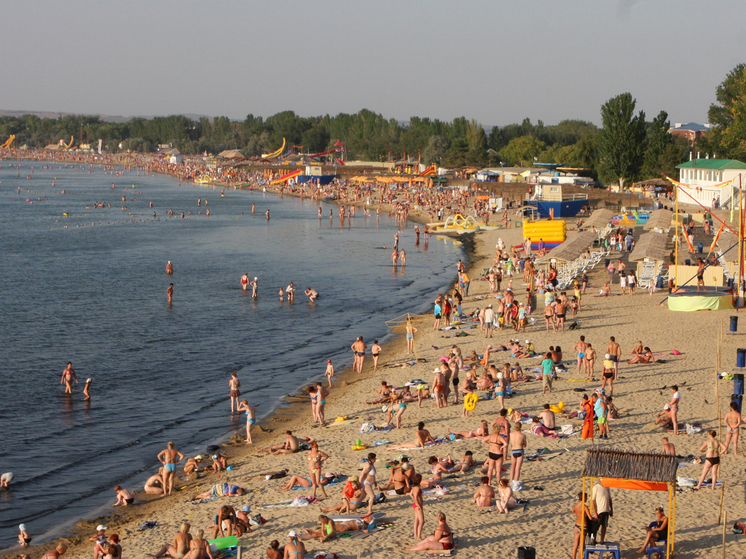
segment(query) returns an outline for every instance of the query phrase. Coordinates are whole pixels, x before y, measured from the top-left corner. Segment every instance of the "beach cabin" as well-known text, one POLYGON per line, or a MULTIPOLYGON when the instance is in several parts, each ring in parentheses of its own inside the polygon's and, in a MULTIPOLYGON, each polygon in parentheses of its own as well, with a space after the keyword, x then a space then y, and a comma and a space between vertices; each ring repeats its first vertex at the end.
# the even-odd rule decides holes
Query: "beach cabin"
POLYGON ((679 196, 679 202, 691 203, 695 201, 708 208, 728 208, 731 200, 733 189, 742 185, 746 187, 746 163, 737 160, 723 159, 703 159, 697 158, 676 166, 679 170, 679 185, 681 189, 679 196))

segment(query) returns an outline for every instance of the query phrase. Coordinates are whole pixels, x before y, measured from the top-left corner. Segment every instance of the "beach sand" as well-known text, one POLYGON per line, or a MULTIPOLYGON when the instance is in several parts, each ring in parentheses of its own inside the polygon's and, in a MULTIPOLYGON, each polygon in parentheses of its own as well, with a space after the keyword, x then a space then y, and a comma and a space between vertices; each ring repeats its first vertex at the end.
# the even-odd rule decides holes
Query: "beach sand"
MULTIPOLYGON (((337 376, 325 409, 328 421, 344 415, 357 418, 313 429, 308 398, 290 397, 287 405, 262 424, 270 433, 255 429, 255 444, 248 448, 242 441, 226 447, 234 471, 176 484, 182 489, 169 498, 154 498, 138 493, 136 506, 120 509, 111 517, 86 521, 69 541, 78 544, 85 529, 92 535, 96 524, 103 521, 112 533, 121 534, 125 557, 147 557, 172 539, 182 520, 192 523, 192 531, 209 526, 219 505, 252 506, 252 514, 261 513, 269 522, 239 540, 250 557, 266 557, 264 550, 273 538, 285 544, 288 530, 317 527, 318 505, 293 508, 259 508, 265 503, 311 494, 310 490, 282 492, 283 479, 267 481, 259 474, 287 468, 290 474, 308 475, 306 452, 285 456, 263 456, 255 449, 283 442, 285 430, 315 437, 330 458, 322 469, 354 476, 362 467, 361 461, 369 451, 378 453, 378 482, 386 483, 386 461, 407 453, 418 472, 426 472, 429 455, 460 457, 469 449, 480 462, 486 458, 486 446, 477 440, 458 441, 423 450, 396 450, 397 444, 413 441, 417 421, 424 421, 433 436, 443 436, 447 430, 477 429, 480 419, 493 420, 498 410, 497 401, 481 400, 469 419, 461 419, 462 405, 438 409, 430 399, 419 409, 411 403, 403 416, 403 429, 381 433, 359 434, 362 422, 386 423, 380 405, 366 405, 364 400, 373 399, 382 379, 397 387, 416 377, 431 382, 433 368, 454 342, 467 356, 473 349, 481 354, 487 344, 507 343, 514 331, 497 331, 493 340, 485 340, 479 329, 467 330, 467 337, 452 338, 453 332, 432 331, 432 315, 415 317, 417 356, 428 362, 404 367, 381 367, 374 373, 369 354, 363 375, 348 372, 337 376), (192 505, 190 497, 224 480, 247 488, 251 493, 192 505), (366 445, 385 438, 393 443, 355 452, 351 447, 359 437, 366 445), (137 532, 138 525, 145 520, 158 522, 158 527, 137 532)), ((521 343, 530 338, 539 352, 558 344, 562 346, 569 372, 554 384, 554 393, 543 397, 541 381, 513 384, 515 394, 505 405, 534 415, 539 413, 543 404, 564 401, 568 410, 577 409, 582 387, 590 395, 600 382, 570 382, 575 377, 572 348, 582 333, 599 352, 596 377, 600 377, 600 362, 610 336, 615 336, 626 356, 639 339, 666 363, 643 365, 622 364, 613 400, 623 414, 610 422, 610 440, 594 442, 599 446, 639 451, 659 451, 664 434, 651 422, 671 397, 671 390, 662 388, 678 382, 681 392, 680 421, 717 429, 715 358, 719 328, 731 313, 673 313, 659 304, 665 293, 595 298, 590 286, 578 318, 581 330, 547 334, 544 328, 541 301, 534 313, 536 324, 520 335, 521 343)), ((524 462, 521 478, 527 488, 517 496, 530 502, 506 514, 480 513, 470 499, 479 484, 479 470, 445 480, 449 493, 441 497, 425 496, 425 535, 431 535, 437 526, 436 513, 444 511, 457 538, 456 555, 467 557, 514 558, 519 546, 535 546, 537 558, 569 557, 573 538, 571 509, 581 485, 580 472, 590 443, 576 435, 560 440, 528 435, 528 454, 546 448, 543 461, 524 462)), ((348 557, 392 558, 412 555, 403 549, 413 544, 411 499, 407 496, 390 496, 373 510, 384 513, 393 526, 364 537, 358 534, 326 543, 306 542, 310 554, 322 550, 348 557)), ((722 526, 717 525, 720 491, 704 490, 677 494, 676 553, 681 558, 712 557, 721 552, 722 526)), ((622 557, 636 557, 657 505, 667 508, 667 493, 612 490, 614 510, 606 540, 621 543, 622 557)), ((490 265, 498 237, 508 245, 521 243, 520 229, 479 232, 471 265, 472 289, 463 306, 466 313, 486 304, 474 297, 488 292, 487 281, 477 281, 478 272, 490 265)), ((725 481, 724 502, 729 524, 746 516, 740 483, 745 458, 732 456, 723 457, 720 477, 725 481)), ((746 344, 742 333, 724 335, 722 350, 723 371, 735 369, 736 348, 746 344)), ((671 437, 679 455, 704 455, 698 451, 706 438, 704 433, 671 437)), ((408 361, 405 342, 400 338, 384 347, 379 365, 408 361)), ((733 388, 731 380, 720 380, 720 408, 724 417, 733 388)), ((70 549, 65 558, 91 557, 92 544, 85 542, 70 549)), ((324 505, 336 504, 344 484, 328 488, 324 505)), ((680 476, 699 478, 702 465, 688 465, 679 469, 680 476)), ((736 557, 739 547, 728 526, 727 557, 736 557)), ((597 288, 607 277, 602 264, 591 276, 591 285, 597 288)), ((522 301, 525 287, 517 277, 513 288, 522 301)), ((521 359, 524 369, 538 365, 540 359, 521 359)), ((494 363, 509 361, 507 353, 495 353, 494 363)), ((352 343, 358 334, 354 332, 339 343, 352 343)), ((558 425, 573 423, 558 417, 558 425)), ((30 550, 34 558, 41 547, 30 550)))

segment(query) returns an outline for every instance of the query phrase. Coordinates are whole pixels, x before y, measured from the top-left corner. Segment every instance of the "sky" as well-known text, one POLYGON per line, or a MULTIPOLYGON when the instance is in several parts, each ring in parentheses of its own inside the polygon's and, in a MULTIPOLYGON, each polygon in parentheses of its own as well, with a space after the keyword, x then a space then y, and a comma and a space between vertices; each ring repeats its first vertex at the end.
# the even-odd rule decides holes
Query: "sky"
POLYGON ((5 49, 0 70, 0 109, 133 116, 196 114, 243 120, 248 113, 265 117, 290 109, 303 116, 358 112, 364 108, 404 122, 414 115, 449 121, 462 115, 488 126, 502 126, 528 118, 554 124, 564 119, 581 119, 600 124, 600 105, 620 93, 630 92, 650 119, 664 109, 672 122, 705 122, 717 87, 736 65, 746 61, 746 34, 741 31, 746 5, 743 0, 698 1, 690 0, 434 0, 206 1, 205 0, 4 1, 0 29, 5 49))

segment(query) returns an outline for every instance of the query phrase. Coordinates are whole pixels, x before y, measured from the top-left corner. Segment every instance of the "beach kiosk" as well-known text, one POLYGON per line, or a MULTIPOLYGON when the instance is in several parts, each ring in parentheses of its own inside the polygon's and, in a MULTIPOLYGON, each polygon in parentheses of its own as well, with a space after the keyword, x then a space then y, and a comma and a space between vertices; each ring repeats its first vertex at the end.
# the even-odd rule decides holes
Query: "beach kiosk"
MULTIPOLYGON (((646 557, 652 557, 655 552, 659 558, 670 559, 674 552, 676 496, 678 460, 676 456, 659 453, 641 453, 609 448, 596 447, 587 450, 586 458, 582 473, 583 504, 597 478, 603 487, 632 490, 668 492, 668 526, 665 540, 660 540, 646 550, 646 557)), ((596 546, 586 546, 583 556, 595 552, 615 553, 619 558, 619 545, 610 542, 596 546)), ((581 527, 581 547, 585 539, 586 525, 584 515, 581 527)))

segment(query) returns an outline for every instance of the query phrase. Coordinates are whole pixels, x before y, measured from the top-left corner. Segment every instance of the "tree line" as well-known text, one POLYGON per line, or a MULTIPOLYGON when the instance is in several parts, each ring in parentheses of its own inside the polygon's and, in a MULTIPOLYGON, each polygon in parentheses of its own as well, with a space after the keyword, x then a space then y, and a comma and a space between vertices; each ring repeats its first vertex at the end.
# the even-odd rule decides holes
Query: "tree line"
POLYGON ((31 115, 0 117, 0 139, 16 134, 16 144, 36 148, 74 136, 79 144, 81 133, 94 144, 101 138, 107 150, 155 151, 160 144, 169 144, 184 153, 217 153, 225 149, 238 149, 247 156, 256 156, 276 150, 285 138, 288 146, 296 146, 306 153, 323 152, 339 140, 345 145, 348 159, 383 161, 401 158, 405 153, 425 163, 447 167, 528 166, 535 162, 560 163, 573 168, 584 169, 589 176, 624 186, 635 180, 660 177, 662 172, 675 177, 675 166, 688 159, 689 151, 694 149, 724 157, 746 159, 746 65, 740 63, 717 88, 717 103, 711 106, 708 115, 715 127, 692 147, 685 139, 672 136, 667 112, 661 110, 650 122, 643 111, 635 112, 637 102, 629 92, 608 100, 601 108, 602 128, 581 120, 564 120, 555 125, 546 125, 540 120, 535 124, 527 117, 522 123, 487 129, 476 120, 459 117, 450 122, 415 116, 404 123, 364 109, 354 114, 341 113, 335 116, 302 117, 289 110, 265 118, 250 114, 242 121, 233 121, 226 117, 192 119, 178 115, 148 119, 135 118, 119 123, 102 121, 98 116, 63 115, 55 119, 31 115))

